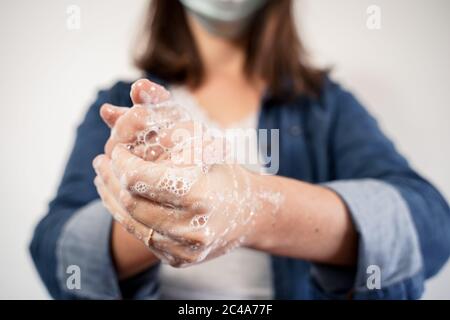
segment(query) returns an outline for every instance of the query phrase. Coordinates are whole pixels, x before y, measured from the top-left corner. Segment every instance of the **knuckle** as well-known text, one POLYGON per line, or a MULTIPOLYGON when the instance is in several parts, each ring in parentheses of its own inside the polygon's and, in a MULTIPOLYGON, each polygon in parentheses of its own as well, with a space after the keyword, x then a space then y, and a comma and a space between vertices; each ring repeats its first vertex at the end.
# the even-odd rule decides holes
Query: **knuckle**
POLYGON ((140 105, 135 105, 134 107, 129 110, 129 112, 127 112, 126 117, 124 120, 124 126, 130 127, 136 130, 143 130, 147 113, 147 112, 145 107, 140 105))
POLYGON ((103 159, 103 155, 101 154, 99 155, 98 155, 93 159, 92 164, 92 165, 95 170, 99 169, 99 168, 101 164, 103 159))
POLYGON ((192 254, 192 259, 194 261, 190 263, 192 264, 197 264, 203 261, 207 256, 209 252, 207 252, 204 250, 198 250, 192 254))
POLYGON ((196 262, 194 258, 188 255, 184 255, 180 256, 178 255, 176 256, 172 256, 172 258, 169 262, 170 265, 175 268, 182 268, 195 263, 196 262))
POLYGON ((150 188, 148 184, 142 181, 138 180, 132 187, 132 192, 135 194, 141 195, 147 197, 150 192, 150 188))
POLYGON ((179 259, 172 259, 174 260, 169 260, 169 262, 168 262, 171 267, 178 268, 178 269, 183 267, 183 262, 179 259))
POLYGON ((135 229, 135 225, 134 222, 130 219, 126 219, 123 223, 123 225, 127 232, 131 233, 129 234, 134 234, 136 227, 135 229))
POLYGON ((101 176, 103 181, 105 185, 109 185, 110 181, 111 181, 111 177, 108 171, 103 171, 102 173, 101 171, 101 176))
POLYGON ((104 150, 107 155, 111 156, 113 148, 114 148, 115 144, 116 144, 114 140, 110 137, 105 144, 104 150))
POLYGON ((191 254, 191 253, 186 250, 184 250, 188 252, 183 252, 182 255, 177 257, 178 259, 179 260, 186 264, 191 264, 195 262, 196 262, 196 260, 195 256, 191 254))
POLYGON ((198 250, 194 251, 189 247, 188 247, 184 249, 182 253, 177 256, 176 257, 175 262, 178 263, 178 268, 183 267, 191 265, 197 264, 202 261, 203 257, 204 259, 204 254, 203 250, 198 250))
POLYGON ((191 250, 197 250, 197 251, 205 248, 211 245, 214 240, 213 236, 211 236, 211 233, 206 231, 205 229, 202 229, 189 236, 189 240, 188 241, 190 245, 191 250))

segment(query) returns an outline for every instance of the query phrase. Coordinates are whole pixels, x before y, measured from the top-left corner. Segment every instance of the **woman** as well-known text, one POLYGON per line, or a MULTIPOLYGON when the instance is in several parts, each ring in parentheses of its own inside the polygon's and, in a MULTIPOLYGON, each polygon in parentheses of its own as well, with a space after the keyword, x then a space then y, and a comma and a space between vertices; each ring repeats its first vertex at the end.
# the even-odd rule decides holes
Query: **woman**
MULTIPOLYGON (((137 63, 151 81, 142 79, 134 84, 119 82, 110 89, 101 92, 78 129, 76 142, 56 197, 50 204, 49 212, 37 226, 30 249, 39 273, 54 298, 254 298, 314 299, 327 298, 376 299, 380 298, 415 299, 421 297, 425 279, 435 275, 446 261, 450 252, 450 207, 435 188, 416 173, 382 133, 374 120, 352 96, 307 62, 302 45, 295 32, 292 14, 292 1, 245 0, 241 1, 153 0, 150 7, 145 45, 137 63), (151 156, 141 152, 135 136, 147 126, 151 111, 140 104, 157 104, 166 101, 176 101, 205 121, 222 128, 249 127, 280 130, 278 175, 259 175, 243 169, 240 165, 216 164, 203 172, 196 171, 196 180, 177 198, 164 180, 168 172, 178 179, 183 171, 160 160, 166 154, 164 149, 151 156), (71 265, 79 266, 82 287, 72 291, 67 283, 71 265), (177 270, 168 265, 189 267, 177 270)), ((172 125, 181 126, 178 117, 172 125)))

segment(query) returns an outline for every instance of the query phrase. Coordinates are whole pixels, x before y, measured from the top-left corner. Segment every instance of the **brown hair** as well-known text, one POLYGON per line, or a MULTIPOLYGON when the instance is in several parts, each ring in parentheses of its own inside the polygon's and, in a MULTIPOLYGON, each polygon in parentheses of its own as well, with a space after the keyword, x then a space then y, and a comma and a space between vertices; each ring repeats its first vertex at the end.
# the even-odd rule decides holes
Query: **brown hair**
MULTIPOLYGON (((307 55, 295 28, 292 7, 292 0, 269 0, 265 6, 257 12, 247 30, 244 41, 246 53, 245 72, 250 79, 256 75, 265 81, 271 94, 280 97, 287 95, 303 93, 318 96, 322 86, 324 72, 311 66, 307 60, 307 55)), ((139 54, 135 61, 137 67, 151 74, 171 83, 183 83, 195 88, 202 84, 204 73, 202 63, 189 27, 182 4, 177 0, 151 0, 146 20, 146 27, 144 31, 144 50, 139 54)))

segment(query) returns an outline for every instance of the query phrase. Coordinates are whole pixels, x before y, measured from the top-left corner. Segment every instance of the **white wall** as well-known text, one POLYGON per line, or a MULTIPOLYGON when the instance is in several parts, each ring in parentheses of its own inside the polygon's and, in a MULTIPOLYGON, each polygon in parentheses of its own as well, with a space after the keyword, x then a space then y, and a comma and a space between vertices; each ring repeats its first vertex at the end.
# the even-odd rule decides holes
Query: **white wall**
MULTIPOLYGON (((49 298, 35 272, 27 252, 27 247, 34 225, 45 211, 48 200, 53 196, 74 137, 74 130, 98 88, 108 86, 117 78, 133 79, 138 73, 130 65, 129 54, 146 1, 104 0, 48 0, 44 1, 4 0, 0 3, 0 91, 1 97, 0 138, 3 149, 0 160, 3 176, 0 182, 1 207, 0 242, 0 299, 49 298), (66 7, 73 4, 81 7, 81 30, 73 31, 66 29, 66 7)), ((449 112, 450 88, 448 77, 450 70, 450 44, 448 40, 450 27, 450 3, 446 0, 339 0, 301 0, 301 6, 297 6, 301 29, 317 62, 323 65, 334 65, 335 77, 355 92, 380 121, 383 127, 417 168, 429 178, 450 198, 450 143, 449 112), (368 30, 366 26, 366 9, 371 4, 380 5, 382 30, 368 30)), ((428 284, 426 298, 450 298, 450 266, 428 284)))

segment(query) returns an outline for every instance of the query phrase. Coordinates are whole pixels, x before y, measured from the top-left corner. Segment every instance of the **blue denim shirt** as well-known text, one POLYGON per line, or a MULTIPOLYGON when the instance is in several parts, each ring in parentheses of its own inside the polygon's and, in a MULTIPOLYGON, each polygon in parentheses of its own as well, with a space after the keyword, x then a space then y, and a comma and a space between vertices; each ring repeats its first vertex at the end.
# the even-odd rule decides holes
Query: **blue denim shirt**
MULTIPOLYGON (((359 236, 358 262, 354 269, 318 264, 288 257, 272 256, 274 298, 280 299, 418 299, 423 292, 425 280, 437 273, 445 263, 450 253, 450 208, 440 193, 428 182, 414 171, 380 130, 376 122, 352 95, 327 78, 321 97, 313 98, 302 95, 291 101, 282 101, 266 95, 262 102, 258 128, 280 129, 280 158, 279 175, 323 185, 335 191, 346 203, 359 236), (379 289, 368 286, 371 265, 378 267, 381 273, 381 285, 379 289)), ((99 198, 93 183, 95 175, 91 165, 93 158, 102 152, 110 131, 98 115, 102 103, 131 106, 129 94, 131 83, 119 82, 108 90, 100 91, 97 99, 90 108, 78 129, 75 143, 56 196, 50 204, 48 213, 36 227, 30 247, 31 254, 40 275, 53 298, 78 299, 158 298, 158 265, 130 279, 118 281, 110 254, 110 216, 91 209, 99 198), (66 285, 66 267, 72 264, 81 265, 81 282, 83 286, 80 290, 69 290, 66 285)))

